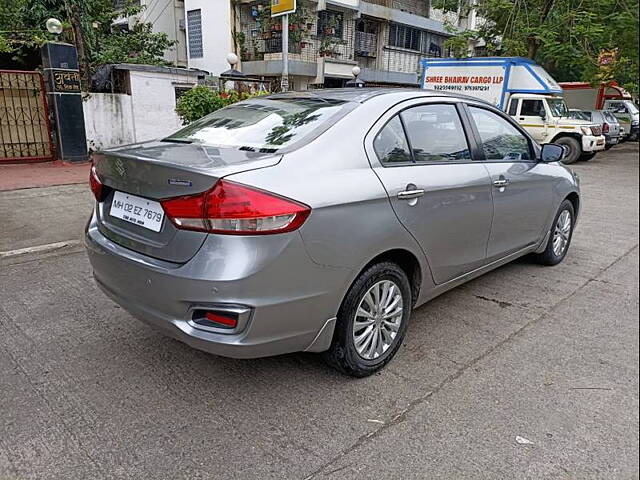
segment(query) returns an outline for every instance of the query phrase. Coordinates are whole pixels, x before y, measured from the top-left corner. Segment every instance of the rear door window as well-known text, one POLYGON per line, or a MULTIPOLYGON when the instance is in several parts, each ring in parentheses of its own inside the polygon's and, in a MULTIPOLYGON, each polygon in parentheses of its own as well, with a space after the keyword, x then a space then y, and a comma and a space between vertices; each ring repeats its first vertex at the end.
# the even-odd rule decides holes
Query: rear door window
POLYGON ((519 130, 505 119, 493 112, 480 108, 470 106, 469 109, 480 136, 481 144, 486 160, 516 161, 527 160, 532 160, 533 158, 529 141, 519 130))
POLYGON ((607 111, 603 111, 603 114, 607 121, 607 122, 612 123, 617 123, 617 120, 615 116, 611 113, 607 111))
POLYGON ((373 142, 374 149, 379 159, 382 164, 391 164, 412 162, 410 150, 402 123, 398 115, 397 115, 388 122, 376 136, 373 142))
POLYGON ((607 111, 608 110, 618 113, 627 113, 627 110, 625 106, 622 102, 610 102, 607 107, 607 111))
POLYGON ((444 162, 471 159, 469 148, 459 115, 455 106, 450 104, 430 104, 417 106, 404 110, 401 114, 407 133, 415 162, 444 162))
POLYGON ((593 117, 593 115, 591 112, 587 111, 584 111, 580 112, 582 115, 583 119, 588 121, 595 120, 593 117))

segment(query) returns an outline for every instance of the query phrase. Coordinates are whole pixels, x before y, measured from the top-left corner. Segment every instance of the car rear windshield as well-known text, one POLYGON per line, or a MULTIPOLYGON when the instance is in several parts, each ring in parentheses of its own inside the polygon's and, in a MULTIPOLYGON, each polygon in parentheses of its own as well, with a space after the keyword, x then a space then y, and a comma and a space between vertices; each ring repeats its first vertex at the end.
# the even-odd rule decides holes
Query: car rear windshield
POLYGON ((203 144, 217 146, 239 147, 245 150, 277 151, 298 142, 318 135, 355 107, 358 103, 341 100, 307 96, 295 97, 282 97, 256 98, 234 104, 214 112, 192 123, 164 140, 178 142, 203 144))
POLYGON ((603 111, 603 114, 607 121, 607 122, 612 123, 618 123, 616 117, 611 113, 607 111, 603 111))

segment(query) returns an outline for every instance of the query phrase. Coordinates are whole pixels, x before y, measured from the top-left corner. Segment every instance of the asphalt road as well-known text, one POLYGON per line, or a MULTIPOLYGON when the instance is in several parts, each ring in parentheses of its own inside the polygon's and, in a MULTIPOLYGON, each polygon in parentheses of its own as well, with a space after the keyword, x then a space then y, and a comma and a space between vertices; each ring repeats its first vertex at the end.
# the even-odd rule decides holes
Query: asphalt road
POLYGON ((298 354, 251 361, 224 359, 193 350, 142 325, 106 298, 93 284, 87 259, 78 240, 92 201, 84 185, 0 192, 0 252, 61 241, 57 250, 0 256, 0 478, 216 478, 332 478, 638 478, 638 145, 625 144, 575 167, 583 182, 583 211, 568 257, 559 267, 540 267, 522 259, 442 296, 414 312, 404 347, 385 371, 360 381, 337 374, 313 354, 298 354))

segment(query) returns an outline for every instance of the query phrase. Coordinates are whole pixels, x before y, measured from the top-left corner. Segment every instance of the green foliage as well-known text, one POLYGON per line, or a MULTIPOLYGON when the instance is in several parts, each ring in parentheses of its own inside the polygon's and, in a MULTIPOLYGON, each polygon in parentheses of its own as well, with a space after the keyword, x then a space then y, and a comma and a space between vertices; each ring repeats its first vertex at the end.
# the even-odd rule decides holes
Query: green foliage
POLYGON ((176 43, 169 40, 165 34, 152 32, 151 25, 146 23, 137 23, 131 32, 112 31, 112 24, 117 18, 139 14, 143 8, 130 1, 122 8, 116 10, 113 0, 12 0, 0 6, 0 25, 11 25, 11 31, 0 35, 0 49, 5 49, 14 54, 15 60, 19 62, 26 55, 27 51, 36 48, 44 42, 56 38, 45 30, 45 20, 51 17, 60 18, 65 28, 60 40, 77 44, 78 35, 74 34, 74 27, 82 37, 85 57, 78 60, 91 71, 105 63, 133 63, 166 64, 163 58, 164 52, 172 47, 176 43))
MULTIPOLYGON (((465 42, 481 38, 486 41, 488 54, 529 57, 541 64, 559 81, 595 81, 615 79, 637 95, 638 89, 638 61, 640 53, 638 49, 638 0, 479 0, 477 6, 479 15, 488 20, 476 32, 463 32, 457 34, 446 43, 457 55, 466 56, 465 42), (600 69, 597 62, 599 53, 615 49, 619 50, 617 60, 609 72, 600 69)), ((435 0, 434 7, 464 15, 470 0, 435 0)))
POLYGON ((97 52, 94 59, 94 63, 99 65, 113 63, 159 64, 167 64, 163 57, 165 51, 174 46, 176 42, 169 40, 165 33, 153 33, 151 24, 145 23, 137 23, 130 32, 117 32, 110 35, 103 39, 97 52))
POLYGON ((11 46, 8 41, 7 39, 0 35, 0 53, 8 53, 12 51, 11 46))
POLYGON ((215 111, 239 101, 247 99, 257 95, 244 92, 239 93, 235 91, 220 92, 204 85, 199 85, 190 90, 182 95, 177 102, 176 111, 181 118, 184 125, 188 124, 215 111))

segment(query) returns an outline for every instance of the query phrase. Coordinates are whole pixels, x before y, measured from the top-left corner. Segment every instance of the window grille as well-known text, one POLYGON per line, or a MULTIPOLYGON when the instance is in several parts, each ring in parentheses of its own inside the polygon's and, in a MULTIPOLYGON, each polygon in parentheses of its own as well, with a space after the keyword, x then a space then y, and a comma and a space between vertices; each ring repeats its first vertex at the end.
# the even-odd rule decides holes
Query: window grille
POLYGON ((191 10, 187 12, 188 40, 188 49, 190 58, 203 58, 202 28, 201 15, 201 9, 196 10, 191 10))

